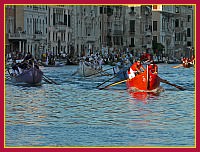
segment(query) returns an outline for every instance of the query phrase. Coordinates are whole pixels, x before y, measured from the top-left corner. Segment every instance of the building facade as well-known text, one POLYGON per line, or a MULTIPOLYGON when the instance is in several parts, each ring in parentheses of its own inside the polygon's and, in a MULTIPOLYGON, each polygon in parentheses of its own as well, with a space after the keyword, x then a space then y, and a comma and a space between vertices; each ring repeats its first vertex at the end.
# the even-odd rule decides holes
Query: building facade
POLYGON ((48 6, 48 36, 47 38, 48 50, 47 52, 55 56, 59 56, 62 54, 71 54, 73 53, 73 49, 72 44, 73 44, 72 37, 72 11, 71 7, 62 5, 58 5, 54 6, 48 6))
POLYGON ((13 55, 20 54, 24 55, 28 52, 31 52, 36 58, 40 59, 41 55, 45 53, 52 54, 59 57, 60 55, 65 54, 71 57, 75 57, 98 53, 110 53, 117 49, 120 50, 140 50, 142 51, 147 50, 159 56, 171 56, 176 57, 187 56, 191 56, 192 52, 191 51, 195 45, 194 39, 195 33, 195 7, 190 5, 132 5, 128 6, 122 5, 115 5, 111 6, 105 5, 48 5, 10 5, 5 6, 6 16, 5 22, 6 28, 6 53, 13 54, 13 55))
POLYGON ((42 51, 46 49, 47 31, 47 6, 32 6, 28 5, 26 6, 22 6, 18 5, 20 6, 7 6, 7 7, 12 9, 13 14, 12 15, 14 19, 12 19, 12 22, 8 22, 6 17, 6 33, 7 31, 6 35, 6 43, 9 47, 8 46, 7 52, 12 52, 13 57, 14 56, 23 56, 28 52, 32 53, 36 58, 40 58, 42 51))
POLYGON ((162 55, 169 57, 169 56, 174 57, 181 57, 185 56, 187 57, 191 57, 192 53, 188 54, 194 46, 194 38, 195 34, 194 19, 195 14, 194 13, 194 7, 189 5, 153 5, 152 18, 153 31, 152 36, 153 41, 157 43, 161 44, 165 47, 162 50, 162 55))

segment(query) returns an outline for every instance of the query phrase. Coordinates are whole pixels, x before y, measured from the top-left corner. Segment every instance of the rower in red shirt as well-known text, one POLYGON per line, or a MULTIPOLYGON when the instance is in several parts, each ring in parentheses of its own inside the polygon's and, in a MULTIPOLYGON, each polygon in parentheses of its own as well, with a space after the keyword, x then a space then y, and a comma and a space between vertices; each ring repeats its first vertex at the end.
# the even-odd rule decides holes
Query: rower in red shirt
POLYGON ((143 71, 141 70, 145 71, 144 67, 142 65, 140 60, 137 61, 129 68, 128 73, 129 79, 131 79, 135 77, 137 73, 138 74, 139 74, 143 71))
POLYGON ((140 58, 141 62, 142 61, 150 62, 152 59, 152 58, 151 54, 144 52, 143 52, 142 56, 140 58))
POLYGON ((153 73, 157 73, 158 71, 158 67, 154 62, 153 60, 149 62, 151 63, 148 65, 148 70, 152 72, 153 73))

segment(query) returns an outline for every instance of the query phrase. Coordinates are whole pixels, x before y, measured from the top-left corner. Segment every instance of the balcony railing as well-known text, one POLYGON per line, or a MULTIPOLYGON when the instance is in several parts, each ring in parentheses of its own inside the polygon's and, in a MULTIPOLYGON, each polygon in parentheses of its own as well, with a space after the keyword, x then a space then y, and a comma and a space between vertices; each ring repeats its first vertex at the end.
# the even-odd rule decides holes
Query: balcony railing
POLYGON ((86 42, 86 43, 95 42, 95 37, 93 36, 88 36, 85 38, 86 42))
POLYGON ((27 39, 27 37, 26 33, 11 33, 13 34, 9 33, 8 35, 8 39, 27 39))
POLYGON ((132 15, 136 15, 136 12, 132 11, 130 11, 129 14, 132 15))
POLYGON ((44 35, 40 34, 34 34, 33 37, 34 40, 44 40, 45 39, 44 35))
POLYGON ((45 36, 42 34, 35 34, 31 35, 33 34, 19 33, 13 33, 11 34, 12 33, 8 34, 8 39, 13 40, 25 40, 29 39, 38 40, 45 40, 45 36))
POLYGON ((144 32, 145 36, 151 36, 152 34, 150 30, 148 30, 144 32))
POLYGON ((60 31, 66 31, 67 25, 66 26, 63 22, 59 22, 55 24, 55 28, 60 31))

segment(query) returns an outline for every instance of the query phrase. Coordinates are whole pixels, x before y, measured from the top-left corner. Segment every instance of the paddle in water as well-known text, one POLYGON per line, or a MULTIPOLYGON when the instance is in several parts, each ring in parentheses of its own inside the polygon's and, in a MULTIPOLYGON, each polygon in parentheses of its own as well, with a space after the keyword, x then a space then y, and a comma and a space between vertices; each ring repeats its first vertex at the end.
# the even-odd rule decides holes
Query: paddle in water
POLYGON ((105 89, 111 86, 114 86, 120 84, 129 80, 130 79, 125 79, 127 80, 124 80, 112 83, 102 88, 98 88, 101 90, 105 89))
POLYGON ((59 84, 53 80, 45 75, 43 73, 43 79, 46 83, 47 82, 51 84, 54 83, 55 84, 59 84))
POLYGON ((78 72, 78 70, 76 71, 71 75, 73 76, 77 74, 78 72))
POLYGON ((172 66, 172 68, 178 68, 183 66, 183 64, 180 64, 176 66, 172 66))
POLYGON ((186 89, 182 87, 175 84, 173 84, 168 81, 164 79, 160 78, 160 82, 162 82, 168 84, 177 88, 183 91, 183 90, 187 90, 186 89))
POLYGON ((102 83, 95 88, 97 88, 102 85, 111 80, 118 76, 119 75, 114 75, 114 76, 107 80, 102 83))

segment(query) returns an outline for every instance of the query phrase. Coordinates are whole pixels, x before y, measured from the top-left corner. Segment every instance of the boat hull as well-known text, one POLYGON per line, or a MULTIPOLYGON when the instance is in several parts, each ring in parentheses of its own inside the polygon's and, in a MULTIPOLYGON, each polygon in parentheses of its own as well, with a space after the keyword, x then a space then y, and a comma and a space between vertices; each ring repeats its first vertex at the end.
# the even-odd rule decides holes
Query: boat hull
POLYGON ((144 91, 153 90, 159 87, 160 85, 160 79, 157 73, 153 73, 150 71, 146 70, 141 74, 137 75, 133 78, 132 79, 128 79, 126 83, 128 89, 132 88, 136 88, 135 89, 144 91))
POLYGON ((94 75, 100 74, 102 70, 100 69, 96 69, 92 67, 85 64, 85 62, 80 62, 79 65, 78 72, 80 76, 86 77, 94 75))
POLYGON ((20 74, 16 76, 12 76, 12 81, 16 83, 22 83, 33 84, 37 84, 41 83, 43 75, 43 72, 39 69, 38 69, 35 67, 31 67, 30 69, 26 70, 25 70, 20 74))
POLYGON ((193 67, 193 64, 189 63, 184 63, 182 64, 184 68, 188 68, 193 67))

